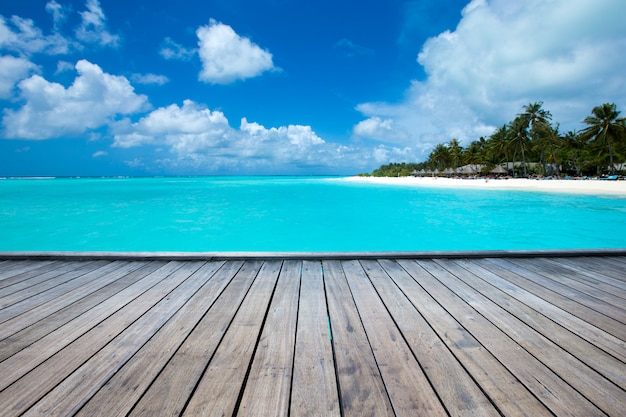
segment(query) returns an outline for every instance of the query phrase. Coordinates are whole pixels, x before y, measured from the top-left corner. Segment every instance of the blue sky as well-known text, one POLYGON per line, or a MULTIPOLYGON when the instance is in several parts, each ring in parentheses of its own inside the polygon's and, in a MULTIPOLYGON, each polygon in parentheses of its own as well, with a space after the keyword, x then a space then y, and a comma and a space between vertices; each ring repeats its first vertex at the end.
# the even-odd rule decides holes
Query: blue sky
POLYGON ((81 175, 345 174, 370 171, 383 163, 424 160, 434 145, 457 138, 464 144, 493 132, 494 128, 511 120, 528 103, 541 100, 564 131, 583 128, 580 122, 596 105, 614 101, 622 111, 626 108, 626 24, 626 2, 619 0, 362 0, 358 1, 300 0, 187 0, 176 2, 157 0, 22 0, 0 2, 0 176, 81 175))

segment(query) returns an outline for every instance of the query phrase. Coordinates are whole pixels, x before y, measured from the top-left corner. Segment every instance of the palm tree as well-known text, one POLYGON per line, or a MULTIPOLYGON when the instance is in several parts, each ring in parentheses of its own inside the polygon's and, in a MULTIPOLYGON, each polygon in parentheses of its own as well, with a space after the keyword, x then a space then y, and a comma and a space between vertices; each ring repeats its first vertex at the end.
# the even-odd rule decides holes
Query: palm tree
POLYGON ((581 175, 583 170, 584 157, 585 151, 585 144, 578 132, 574 131, 568 131, 563 138, 563 154, 569 165, 576 171, 576 175, 581 175))
POLYGON ((489 152, 496 163, 501 163, 503 159, 506 163, 507 171, 509 167, 509 155, 510 143, 509 139, 510 133, 507 125, 505 124, 495 130, 494 132, 490 137, 486 147, 489 152))
POLYGON ((429 155, 429 162, 432 167, 437 169, 440 171, 448 167, 451 159, 449 148, 443 144, 438 144, 429 155))
POLYGON ((525 156, 525 149, 526 143, 528 139, 527 130, 527 126, 526 122, 522 118, 518 116, 511 123, 509 127, 509 143, 515 143, 518 145, 521 152, 522 160, 523 176, 527 177, 526 161, 525 156))
POLYGON ((453 167, 455 170, 459 167, 459 163, 463 152, 463 148, 461 146, 459 142, 456 138, 452 138, 448 144, 449 154, 452 161, 453 167))
POLYGON ((524 112, 518 115, 525 123, 527 128, 530 128, 531 132, 537 134, 548 127, 552 116, 550 112, 542 108, 544 102, 540 101, 523 106, 524 112))
POLYGON ((626 118, 620 118, 618 117, 621 112, 617 110, 616 104, 612 103, 605 103, 592 109, 592 115, 585 118, 582 122, 589 126, 580 133, 589 143, 593 143, 601 145, 606 145, 609 155, 609 172, 612 174, 614 170, 613 151, 612 146, 612 140, 617 140, 623 135, 626 128, 626 118))
POLYGON ((518 115, 523 121, 527 130, 529 139, 533 142, 533 146, 530 148, 539 150, 540 160, 545 175, 546 170, 545 165, 545 143, 542 139, 551 128, 550 123, 552 116, 550 112, 542 108, 544 102, 540 101, 523 106, 524 112, 518 115))
POLYGON ((462 161, 463 165, 469 164, 476 165, 483 164, 484 160, 484 150, 480 141, 476 140, 470 143, 464 150, 462 156, 462 161))
POLYGON ((557 158, 556 151, 563 139, 559 133, 559 124, 557 123, 555 129, 549 126, 544 135, 541 142, 546 142, 548 145, 552 159, 552 163, 554 164, 555 168, 555 174, 558 178, 560 176, 560 172, 559 163, 557 158))

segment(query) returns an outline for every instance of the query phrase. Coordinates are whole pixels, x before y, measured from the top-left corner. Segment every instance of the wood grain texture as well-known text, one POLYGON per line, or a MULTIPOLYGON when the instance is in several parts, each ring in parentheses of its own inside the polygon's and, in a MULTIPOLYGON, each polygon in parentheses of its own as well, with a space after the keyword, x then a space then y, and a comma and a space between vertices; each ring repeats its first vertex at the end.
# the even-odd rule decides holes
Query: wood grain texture
POLYGON ((415 415, 444 416, 446 412, 415 357, 379 297, 366 274, 359 263, 355 261, 345 261, 343 266, 348 278, 348 283, 361 317, 376 360, 387 389, 396 416, 411 416, 415 415))
POLYGON ((335 356, 343 412, 345 416, 394 416, 393 410, 379 369, 345 276, 341 263, 337 261, 324 261, 323 267, 335 356))
POLYGON ((538 359, 508 336, 506 332, 493 323, 480 313, 484 312, 490 314, 490 319, 497 318, 502 312, 497 313, 488 307, 477 311, 472 306, 479 307, 481 301, 487 304, 487 300, 478 300, 467 293, 459 295, 450 289, 447 285, 455 285, 457 280, 446 270, 433 261, 417 261, 421 267, 428 271, 429 275, 422 277, 420 284, 436 298, 443 302, 462 325, 466 328, 508 368, 519 378, 522 383, 556 414, 569 416, 584 415, 603 415, 600 409, 589 400, 574 389, 555 372, 541 363, 538 359), (556 395, 552 387, 556 388, 560 395, 556 395))
POLYGON ((207 260, 198 254, 168 262, 161 254, 116 259, 111 253, 98 260, 73 255, 39 260, 0 260, 0 297, 6 302, 0 311, 0 407, 3 416, 178 416, 185 415, 355 416, 416 415, 481 416, 621 416, 626 408, 626 320, 624 300, 626 256, 617 252, 594 257, 592 253, 548 254, 497 254, 499 258, 460 257, 458 252, 437 259, 420 255, 413 258, 337 255, 316 258, 312 254, 246 258, 244 253, 207 260))
POLYGON ((237 404, 237 400, 244 386, 246 374, 253 356, 269 303, 276 285, 282 262, 272 261, 264 264, 255 280, 235 317, 194 392, 188 405, 183 414, 189 416, 215 416, 232 415, 237 404))
POLYGON ((227 269, 235 276, 220 297, 198 324, 131 411, 130 416, 180 416, 221 341, 233 320, 261 267, 261 262, 244 262, 231 261, 226 264, 227 269))
POLYGON ((512 372, 508 369, 459 322, 445 304, 441 303, 421 286, 421 281, 429 279, 429 274, 415 263, 407 260, 395 262, 380 260, 388 274, 437 334, 451 352, 469 373, 498 409, 505 415, 533 416, 550 414, 549 410, 524 386, 512 372))
POLYGON ((238 416, 288 416, 294 358, 294 351, 302 266, 302 261, 288 260, 283 264, 276 289, 268 312, 266 321, 261 335, 239 407, 237 411, 238 416))
POLYGON ((303 265, 298 316, 291 402, 291 416, 297 417, 304 416, 339 416, 340 412, 332 348, 329 330, 326 300, 321 266, 321 262, 305 261, 303 265))
MULTIPOLYGON (((361 262, 385 305, 421 366, 447 411, 451 416, 499 416, 497 410, 449 350, 443 348, 444 343, 404 295, 397 286, 393 285, 389 276, 379 262, 366 260, 361 262)), ((391 269, 395 265, 389 265, 391 269)))

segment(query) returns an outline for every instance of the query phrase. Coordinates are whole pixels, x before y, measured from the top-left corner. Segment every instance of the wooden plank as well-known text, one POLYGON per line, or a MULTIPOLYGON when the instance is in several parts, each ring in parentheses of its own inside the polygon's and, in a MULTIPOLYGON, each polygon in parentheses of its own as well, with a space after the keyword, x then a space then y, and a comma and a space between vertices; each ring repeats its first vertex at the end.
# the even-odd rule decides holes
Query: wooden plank
POLYGON ((269 305, 275 288, 282 263, 278 261, 269 261, 264 264, 255 280, 235 317, 197 386, 183 414, 187 416, 216 416, 233 415, 236 410, 238 398, 244 387, 245 378, 249 368, 269 305))
POLYGON ((132 410, 128 416, 180 416, 208 364, 225 334, 262 265, 261 261, 249 261, 244 263, 242 267, 231 261, 226 266, 231 268, 232 273, 236 275, 215 303, 192 332, 132 410))
POLYGON ((324 280, 326 288, 327 300, 335 358, 343 417, 358 416, 394 416, 393 410, 378 368, 377 364, 355 304, 350 292, 344 272, 339 261, 323 261, 324 280))
MULTIPOLYGON (((467 300, 471 299, 478 300, 478 293, 487 298, 490 302, 469 301, 472 306, 524 348, 588 398, 595 404, 610 404, 598 406, 609 414, 614 414, 616 405, 620 406, 616 399, 622 397, 626 381, 626 364, 606 353, 590 343, 566 330, 520 301, 493 287, 453 261, 437 261, 438 264, 454 275, 467 286, 460 284, 453 289, 457 294, 467 300), (510 314, 501 314, 502 309, 510 314)), ((535 297, 519 298, 532 304, 535 297)))
POLYGON ((556 291, 557 287, 553 289, 543 286, 531 279, 520 275, 512 271, 507 268, 485 259, 474 260, 475 264, 499 277, 504 279, 518 287, 527 291, 543 299, 549 303, 585 321, 622 340, 626 341, 626 326, 618 321, 590 307, 596 306, 592 301, 592 297, 586 297, 588 302, 584 304, 576 300, 572 299, 569 295, 578 295, 580 294, 568 288, 564 293, 556 291))
POLYGON ((240 404, 236 412, 236 416, 288 416, 294 354, 297 316, 302 265, 301 261, 290 260, 284 262, 261 336, 256 351, 240 404))
POLYGON ((340 416, 340 408, 329 329, 323 278, 320 262, 305 261, 303 265, 298 316, 291 402, 290 407, 290 415, 294 417, 315 415, 334 416, 340 416))
POLYGON ((433 329, 456 358, 471 375, 476 382, 499 410, 506 416, 525 416, 550 415, 549 410, 499 361, 483 346, 453 317, 449 311, 418 284, 428 274, 422 268, 410 261, 401 261, 395 262, 381 260, 386 272, 433 329), (412 271, 410 276, 407 271, 412 271), (402 263, 401 267, 398 262, 402 263))
POLYGON ((396 416, 413 416, 417 415, 440 416, 448 415, 420 366, 385 307, 360 264, 356 261, 347 261, 342 263, 348 283, 360 315, 388 393, 396 416))
POLYGON ((170 359, 174 355, 191 332, 202 318, 221 295, 225 287, 230 283, 242 262, 230 262, 225 266, 223 261, 215 261, 207 264, 197 271, 195 275, 204 276, 205 281, 209 280, 176 314, 158 333, 135 354, 74 416, 125 416, 133 407, 170 359))
POLYGON ((70 261, 63 262, 61 261, 57 261, 51 264, 48 264, 41 268, 33 269, 13 277, 15 281, 11 284, 0 287, 0 298, 13 293, 38 284, 48 279, 53 278, 63 273, 68 272, 78 267, 82 264, 70 261))
MULTIPOLYGON (((119 279, 115 279, 116 275, 112 274, 114 281, 100 288, 83 298, 73 303, 67 303, 68 300, 59 300, 65 303, 57 304, 55 299, 46 305, 46 311, 40 311, 41 314, 51 313, 48 316, 26 327, 22 323, 19 327, 25 327, 18 332, 14 333, 0 341, 0 362, 11 356, 62 326, 108 298, 150 274, 166 264, 162 261, 153 261, 143 267, 135 270, 119 279), (54 310, 59 307, 63 308, 54 310)), ((27 319, 29 313, 40 310, 30 310, 15 319, 20 324, 22 319, 27 319)), ((9 322, 5 322, 2 327, 2 332, 8 328, 9 322)), ((98 280, 98 285, 102 282, 98 280)))
POLYGON ((63 274, 68 279, 77 281, 71 281, 35 295, 15 304, 3 307, 0 311, 0 323, 1 323, 18 316, 31 309, 43 304, 60 296, 74 287, 88 282, 93 279, 96 279, 102 276, 120 268, 128 268, 133 266, 128 262, 119 262, 115 261, 104 265, 85 264, 73 271, 63 274))
MULTIPOLYGON (((556 258, 554 259, 539 259, 540 262, 553 267, 554 271, 558 271, 559 273, 586 283, 622 298, 626 298, 626 282, 622 279, 616 279, 604 273, 610 273, 610 269, 606 264, 602 267, 598 266, 598 270, 594 270, 592 261, 585 265, 581 265, 574 262, 570 259, 564 258, 556 258)), ((626 275, 626 270, 621 272, 626 275)))
MULTIPOLYGON (((98 325, 62 349, 54 352, 53 356, 32 370, 0 393, 0 403, 8 404, 12 415, 20 415, 27 410, 77 369, 86 361, 115 338, 133 323, 182 283, 196 270, 200 267, 202 263, 185 263, 147 291, 120 309, 98 325)), ((28 348, 8 359, 5 363, 29 349, 28 348)), ((90 371, 95 372, 95 368, 90 371)))
POLYGON ((145 309, 151 308, 151 301, 160 299, 183 280, 182 274, 170 280, 165 279, 177 270, 182 268, 184 264, 179 262, 171 262, 147 277, 110 298, 43 338, 0 363, 0 373, 4 376, 0 382, 0 398, 10 390, 4 389, 64 348, 80 339, 91 349, 97 350, 97 346, 102 346, 115 336, 108 333, 111 329, 115 330, 125 323, 130 324, 136 318, 125 314, 130 308, 129 303, 136 299, 145 300, 145 309))
MULTIPOLYGON (((115 375, 119 387, 127 384, 131 387, 142 382, 141 377, 144 371, 149 373, 150 368, 161 367, 171 355, 168 351, 175 350, 219 294, 220 290, 228 281, 224 280, 215 286, 211 278, 222 263, 206 263, 194 272, 183 282, 142 315, 139 319, 127 328, 101 350, 85 362, 24 414, 25 417, 44 416, 49 417, 73 415, 108 381, 115 375), (134 356, 142 356, 149 361, 139 359, 132 364, 129 371, 120 370, 134 356), (138 361, 141 366, 141 372, 136 368, 138 361)), ((128 408, 129 404, 124 404, 120 398, 112 397, 98 407, 114 411, 121 406, 128 408)), ((100 415, 110 415, 107 411, 102 410, 100 415)))
POLYGON ((623 324, 623 320, 624 314, 620 309, 616 309, 614 305, 571 287, 563 283, 549 278, 541 274, 525 268, 524 266, 513 263, 508 259, 488 259, 492 262, 501 267, 517 274, 540 285, 550 289, 599 312, 623 324))
MULTIPOLYGON (((361 322, 361 314, 385 314, 406 347, 399 355, 412 355, 424 372, 438 400, 444 403, 447 415, 472 414, 472 389, 480 388, 502 415, 573 415, 620 415, 624 407, 626 345, 615 334, 623 334, 626 325, 598 311, 618 313, 620 308, 528 269, 522 259, 516 265, 506 260, 482 259, 414 262, 417 272, 407 268, 428 291, 424 290, 402 266, 410 261, 373 260, 365 261, 330 261, 310 262, 305 273, 322 276, 321 309, 327 315, 318 334, 329 339, 328 327, 332 329, 330 372, 340 415, 394 415, 387 391, 395 375, 382 379, 376 361, 382 354, 368 338, 385 337, 389 330, 372 332, 374 325, 361 322), (366 295, 377 301, 356 303, 345 273, 355 279, 347 265, 352 265, 365 280, 366 295), (572 400, 577 393, 597 408, 572 400), (481 322, 498 331, 481 333, 481 322), (463 369, 470 378, 468 386, 462 381, 463 369), (431 265, 427 273, 419 264, 431 265), (552 377, 566 385, 553 384, 552 377), (370 385, 378 391, 368 393, 370 385)), ((206 299, 193 291, 201 282, 191 285, 190 269, 185 273, 168 263, 148 277, 152 264, 112 280, 109 273, 80 287, 74 287, 0 325, 0 333, 6 331, 8 323, 32 324, 0 342, 0 407, 5 415, 132 415, 181 415, 217 351, 227 349, 229 328, 243 298, 255 292, 248 289, 257 274, 253 272, 247 285, 239 285, 236 275, 220 294, 206 290, 206 299), (177 273, 183 286, 168 295, 163 288, 176 288, 177 273), (14 349, 5 360, 1 355, 11 342, 14 349), (160 287, 149 297, 139 296, 156 285, 160 287)), ((227 415, 257 414, 298 415, 295 407, 285 411, 295 391, 295 378, 288 364, 295 361, 294 315, 284 312, 301 303, 296 283, 282 275, 299 276, 298 261, 284 263, 272 298, 256 307, 270 308, 255 319, 264 322, 245 335, 257 345, 245 354, 232 384, 241 388, 225 400, 236 404, 227 415)), ((610 274, 600 269, 605 258, 573 259, 531 259, 537 268, 595 288, 595 277, 606 289, 620 280, 615 273, 624 258, 610 258, 610 274)), ((56 261, 47 268, 32 268, 21 276, 37 277, 66 264, 56 261)), ((188 268, 187 262, 176 265, 188 268)))
MULTIPOLYGON (((612 256, 610 257, 603 257, 598 259, 602 261, 602 262, 606 262, 608 264, 612 265, 612 267, 618 271, 626 271, 626 256, 612 256)), ((619 278, 619 276, 624 277, 624 276, 625 275, 621 274, 616 278, 619 278)), ((622 279, 626 279, 626 278, 622 278, 622 279)))
POLYGON ((31 276, 31 270, 33 275, 39 274, 41 270, 44 270, 60 261, 45 261, 25 260, 23 261, 7 261, 7 264, 0 273, 0 288, 4 288, 6 286, 22 280, 24 276, 31 276))
MULTIPOLYGON (((588 356, 592 363, 599 361, 603 362, 590 366, 605 370, 607 376, 615 373, 622 374, 622 378, 626 378, 626 368, 620 368, 619 363, 626 363, 626 351, 624 342, 614 336, 543 299, 513 284, 505 279, 482 267, 475 261, 456 261, 455 263, 461 266, 474 275, 470 275, 463 273, 455 274, 461 279, 504 308, 509 310, 514 316, 518 317, 536 330, 560 344, 580 353, 577 357, 588 356), (617 362, 605 358, 603 351, 609 353, 617 362), (481 277, 480 281, 473 277, 481 277)), ((458 271, 451 263, 446 263, 445 267, 453 272, 451 268, 458 271)))
POLYGON ((78 286, 42 304, 4 322, 0 331, 0 339, 3 339, 29 326, 61 309, 65 306, 74 302, 93 292, 97 291, 106 285, 119 279, 145 266, 145 262, 134 262, 123 266, 112 272, 100 269, 88 272, 89 278, 89 282, 78 286))
MULTIPOLYGON (((517 344, 505 333, 485 318, 467 303, 471 302, 474 307, 480 307, 480 302, 475 302, 460 297, 447 287, 444 283, 450 285, 458 280, 433 261, 417 261, 416 263, 430 273, 426 275, 421 275, 419 281, 422 286, 451 312, 454 316, 482 345, 486 347, 532 392, 549 408, 556 414, 560 416, 601 415, 602 413, 594 404, 575 390, 566 382, 532 355, 517 344)), ((481 302, 489 302, 483 297, 481 302)))
MULTIPOLYGON (((371 260, 360 261, 386 307, 389 311, 402 334, 446 409, 450 416, 498 416, 501 415, 462 366, 445 346, 442 341, 396 285, 391 280, 379 262, 371 260)), ((393 268, 396 264, 391 263, 381 260, 382 265, 389 264, 393 268)))
POLYGON ((626 284, 626 264, 623 258, 609 257, 576 257, 572 258, 558 258, 558 262, 562 263, 571 267, 574 267, 584 271, 593 273, 597 272, 603 275, 613 278, 617 281, 621 282, 621 287, 625 289, 624 284, 626 284))
POLYGON ((31 305, 54 298, 57 294, 61 294, 67 290, 83 284, 89 281, 90 276, 86 276, 87 272, 90 272, 100 267, 105 267, 111 264, 106 261, 98 261, 98 263, 81 263, 78 269, 73 268, 69 271, 59 274, 54 271, 49 271, 40 276, 45 278, 38 284, 21 289, 0 298, 0 308, 4 308, 28 299, 27 303, 31 305))
POLYGON ((526 269, 566 285, 581 292, 603 301, 613 306, 618 316, 616 319, 626 317, 626 311, 623 307, 625 299, 611 293, 609 287, 597 281, 579 279, 580 277, 573 278, 568 275, 560 273, 553 268, 549 268, 546 264, 538 264, 538 260, 534 259, 529 259, 522 261, 515 259, 510 259, 509 262, 519 265, 526 269))

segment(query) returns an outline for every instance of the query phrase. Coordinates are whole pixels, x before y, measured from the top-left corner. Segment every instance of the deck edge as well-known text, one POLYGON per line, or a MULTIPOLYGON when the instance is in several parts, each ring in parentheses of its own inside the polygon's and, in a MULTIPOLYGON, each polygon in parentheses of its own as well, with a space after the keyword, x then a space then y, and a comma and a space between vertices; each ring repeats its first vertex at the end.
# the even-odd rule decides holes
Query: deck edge
POLYGON ((331 260, 352 259, 416 259, 453 258, 501 258, 505 257, 516 258, 545 257, 626 256, 626 248, 623 249, 587 249, 565 250, 492 250, 470 251, 400 251, 378 252, 137 252, 81 251, 0 251, 0 260, 133 260, 137 261, 158 260, 175 260, 182 261, 205 260, 234 260, 297 259, 303 260, 312 259, 327 259, 331 260))

